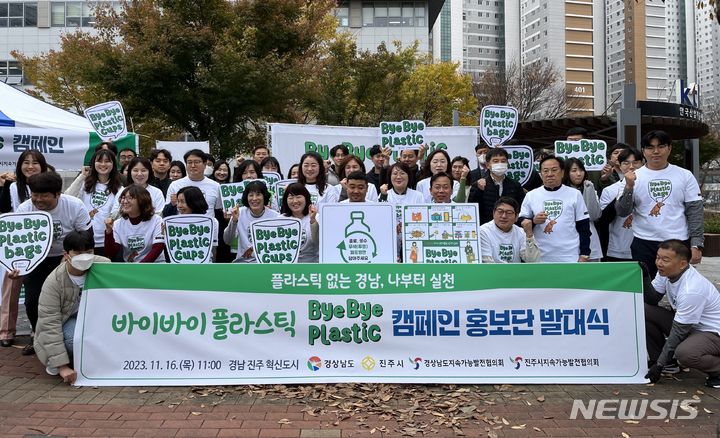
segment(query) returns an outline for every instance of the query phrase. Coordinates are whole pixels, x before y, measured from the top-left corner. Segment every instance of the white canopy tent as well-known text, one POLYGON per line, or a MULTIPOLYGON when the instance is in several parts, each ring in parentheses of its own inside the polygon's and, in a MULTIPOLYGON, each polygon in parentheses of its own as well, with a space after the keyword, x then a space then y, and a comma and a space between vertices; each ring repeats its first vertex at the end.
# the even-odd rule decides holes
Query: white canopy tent
POLYGON ((17 128, 35 128, 58 129, 87 132, 93 131, 93 127, 85 117, 80 116, 40 100, 7 84, 0 82, 0 126, 13 126, 17 128))

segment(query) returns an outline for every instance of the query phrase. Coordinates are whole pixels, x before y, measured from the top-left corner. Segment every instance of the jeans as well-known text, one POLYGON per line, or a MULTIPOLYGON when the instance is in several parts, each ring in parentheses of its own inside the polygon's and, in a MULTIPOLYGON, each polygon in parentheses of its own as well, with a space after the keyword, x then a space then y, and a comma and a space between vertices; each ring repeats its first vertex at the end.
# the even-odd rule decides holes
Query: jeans
POLYGON ((77 319, 76 315, 69 318, 63 325, 63 334, 65 347, 68 354, 70 358, 70 364, 72 365, 74 333, 77 319))

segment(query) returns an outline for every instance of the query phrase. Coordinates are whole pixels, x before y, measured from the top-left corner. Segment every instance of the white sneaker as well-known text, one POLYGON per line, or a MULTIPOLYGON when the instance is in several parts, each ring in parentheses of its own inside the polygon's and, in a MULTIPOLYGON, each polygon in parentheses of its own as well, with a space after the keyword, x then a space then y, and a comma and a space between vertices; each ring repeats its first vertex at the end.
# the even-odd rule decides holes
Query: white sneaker
POLYGON ((59 375, 59 371, 57 367, 52 367, 48 366, 47 368, 46 366, 46 372, 48 375, 55 376, 59 375))

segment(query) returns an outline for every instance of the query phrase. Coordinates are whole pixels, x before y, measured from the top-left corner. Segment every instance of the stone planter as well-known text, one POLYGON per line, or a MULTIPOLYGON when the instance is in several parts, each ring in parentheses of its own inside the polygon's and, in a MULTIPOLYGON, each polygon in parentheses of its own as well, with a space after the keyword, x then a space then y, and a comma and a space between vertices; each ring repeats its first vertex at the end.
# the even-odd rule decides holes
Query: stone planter
POLYGON ((720 257, 720 234, 704 234, 704 243, 703 256, 710 257, 720 257))

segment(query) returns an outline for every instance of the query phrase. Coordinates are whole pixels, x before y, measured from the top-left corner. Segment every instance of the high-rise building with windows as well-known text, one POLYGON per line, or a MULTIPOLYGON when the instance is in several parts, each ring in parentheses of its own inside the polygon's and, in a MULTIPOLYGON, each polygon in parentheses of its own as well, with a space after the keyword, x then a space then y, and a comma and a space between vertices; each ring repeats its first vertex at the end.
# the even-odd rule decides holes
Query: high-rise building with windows
MULTIPOLYGON (((60 48, 61 35, 81 28, 86 31, 91 29, 93 25, 93 8, 96 2, 74 1, 35 1, 31 2, 17 1, 0 2, 0 81, 14 85, 26 85, 19 63, 12 57, 11 52, 16 50, 30 56, 60 48)), ((120 1, 109 2, 114 8, 119 9, 121 5, 120 1)))
POLYGON ((699 85, 701 107, 708 108, 711 102, 717 102, 718 84, 720 77, 720 57, 719 36, 720 30, 716 21, 710 17, 708 8, 699 9, 696 3, 683 0, 648 0, 642 1, 610 0, 606 3, 607 49, 607 101, 610 114, 615 112, 621 99, 622 85, 626 82, 635 82, 637 100, 644 100, 679 103, 678 82, 682 81, 687 85, 694 83, 699 85))
POLYGON ((410 46, 417 41, 421 52, 430 53, 433 49, 430 32, 443 4, 444 0, 340 0, 334 14, 338 20, 338 30, 350 32, 355 38, 359 50, 367 50, 374 51, 384 41, 388 47, 392 47, 393 42, 400 41, 403 46, 410 46))
POLYGON ((590 0, 505 0, 505 64, 518 63, 521 69, 539 61, 551 63, 560 74, 569 94, 573 97, 574 107, 570 110, 577 115, 590 115, 604 111, 605 97, 605 30, 603 2, 590 0))

